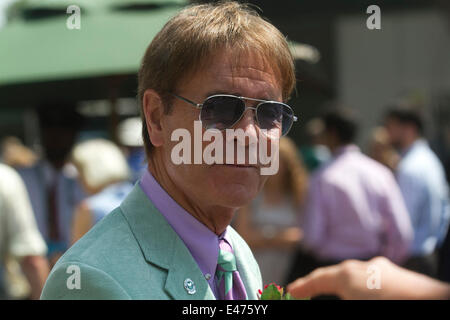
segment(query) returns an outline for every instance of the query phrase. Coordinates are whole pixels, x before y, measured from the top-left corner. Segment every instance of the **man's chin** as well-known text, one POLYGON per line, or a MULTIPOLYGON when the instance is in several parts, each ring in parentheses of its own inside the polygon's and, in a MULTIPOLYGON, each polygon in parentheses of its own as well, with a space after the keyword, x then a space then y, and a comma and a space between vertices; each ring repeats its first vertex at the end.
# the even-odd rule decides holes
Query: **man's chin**
POLYGON ((235 208, 239 208, 243 207, 247 205, 257 196, 257 192, 256 188, 244 185, 238 184, 233 185, 228 185, 227 187, 223 186, 218 192, 219 202, 225 207, 235 208))

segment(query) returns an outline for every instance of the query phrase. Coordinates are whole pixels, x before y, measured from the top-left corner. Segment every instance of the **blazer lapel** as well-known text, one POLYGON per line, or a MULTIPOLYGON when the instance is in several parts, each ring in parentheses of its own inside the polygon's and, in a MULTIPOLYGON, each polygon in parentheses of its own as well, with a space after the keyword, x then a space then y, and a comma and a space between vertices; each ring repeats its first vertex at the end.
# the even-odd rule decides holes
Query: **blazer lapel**
POLYGON ((183 242, 168 223, 162 214, 157 210, 137 183, 134 188, 120 206, 143 253, 145 260, 162 268, 166 269, 168 273, 165 284, 165 291, 174 299, 190 300, 193 299, 216 299, 197 264, 187 248, 183 242), (184 283, 190 279, 196 289, 184 283))
POLYGON ((175 299, 180 300, 216 300, 214 295, 197 264, 183 242, 181 240, 175 242, 173 248, 172 263, 166 280, 165 289, 175 299), (186 282, 191 280, 194 286, 194 290, 192 290, 190 295, 186 282))

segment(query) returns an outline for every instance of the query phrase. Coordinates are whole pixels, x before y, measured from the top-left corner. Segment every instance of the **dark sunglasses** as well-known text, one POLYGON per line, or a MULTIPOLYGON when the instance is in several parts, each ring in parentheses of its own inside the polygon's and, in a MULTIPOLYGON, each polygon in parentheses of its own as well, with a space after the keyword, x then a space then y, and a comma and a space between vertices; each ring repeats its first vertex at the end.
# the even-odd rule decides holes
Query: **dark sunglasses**
POLYGON ((192 105, 200 110, 199 120, 201 120, 204 128, 209 129, 215 128, 221 130, 231 128, 240 121, 246 111, 250 110, 254 110, 256 115, 256 121, 260 129, 271 131, 281 132, 281 136, 278 132, 278 137, 286 135, 292 126, 293 122, 297 121, 297 117, 294 116, 292 108, 286 104, 280 102, 257 99, 224 94, 219 94, 207 97, 202 104, 196 103, 179 95, 172 93, 173 96, 192 105), (260 102, 254 107, 245 107, 245 100, 260 102))

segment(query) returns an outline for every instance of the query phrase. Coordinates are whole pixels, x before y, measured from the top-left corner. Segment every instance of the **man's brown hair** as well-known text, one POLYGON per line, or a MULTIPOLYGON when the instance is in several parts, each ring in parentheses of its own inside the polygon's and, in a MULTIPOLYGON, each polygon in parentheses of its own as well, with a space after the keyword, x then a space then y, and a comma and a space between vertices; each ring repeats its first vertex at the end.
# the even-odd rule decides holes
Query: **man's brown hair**
POLYGON ((192 5, 180 11, 177 15, 170 19, 149 45, 142 60, 138 76, 138 100, 141 107, 142 129, 144 145, 148 157, 153 146, 148 135, 143 106, 143 94, 148 89, 153 89, 160 95, 165 106, 165 112, 169 114, 172 97, 170 93, 174 91, 180 81, 190 74, 199 69, 212 59, 217 50, 231 49, 237 60, 241 54, 256 52, 270 65, 279 78, 284 102, 287 101, 295 85, 295 75, 293 59, 286 40, 279 30, 270 23, 259 16, 257 12, 247 5, 231 1, 226 1, 213 4, 192 5))

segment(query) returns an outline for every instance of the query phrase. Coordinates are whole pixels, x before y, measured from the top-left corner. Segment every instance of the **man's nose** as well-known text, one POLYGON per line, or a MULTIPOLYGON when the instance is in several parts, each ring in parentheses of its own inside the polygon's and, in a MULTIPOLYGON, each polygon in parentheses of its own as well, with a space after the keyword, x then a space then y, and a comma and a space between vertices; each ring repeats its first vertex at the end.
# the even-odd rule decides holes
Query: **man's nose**
POLYGON ((234 129, 242 129, 249 137, 249 139, 245 139, 245 146, 249 146, 250 140, 257 141, 258 141, 258 130, 259 130, 256 117, 256 109, 251 107, 247 107, 244 112, 244 113, 238 123, 235 125, 234 129))

